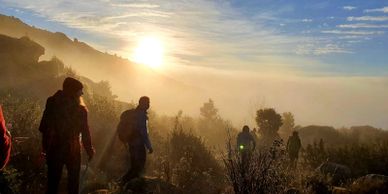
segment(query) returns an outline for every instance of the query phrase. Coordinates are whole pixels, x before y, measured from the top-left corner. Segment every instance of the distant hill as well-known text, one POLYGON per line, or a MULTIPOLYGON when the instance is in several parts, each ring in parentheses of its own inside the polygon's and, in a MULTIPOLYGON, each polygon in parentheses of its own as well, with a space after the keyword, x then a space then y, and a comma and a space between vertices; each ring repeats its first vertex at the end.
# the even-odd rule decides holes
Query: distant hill
POLYGON ((148 95, 155 99, 163 99, 163 102, 156 102, 158 107, 164 109, 170 108, 172 104, 176 105, 175 110, 185 104, 192 103, 192 99, 200 93, 200 89, 188 86, 173 79, 162 75, 144 66, 135 64, 128 60, 111 54, 101 52, 93 48, 87 44, 76 39, 72 40, 64 34, 60 32, 52 32, 34 27, 26 24, 17 18, 0 14, 0 33, 15 38, 28 37, 45 48, 45 56, 48 58, 55 56, 60 59, 67 66, 73 68, 76 72, 89 78, 94 81, 106 80, 110 82, 113 92, 121 97, 126 97, 123 99, 130 99, 135 100, 142 95, 148 95), (176 98, 171 98, 172 95, 176 98))
POLYGON ((388 133, 381 129, 370 126, 353 126, 349 128, 344 128, 336 129, 330 126, 325 126, 311 125, 298 129, 300 138, 301 138, 303 146, 305 146, 308 144, 313 144, 314 142, 318 143, 322 139, 327 146, 331 147, 348 145, 352 143, 372 143, 378 141, 385 141, 387 137, 388 133))

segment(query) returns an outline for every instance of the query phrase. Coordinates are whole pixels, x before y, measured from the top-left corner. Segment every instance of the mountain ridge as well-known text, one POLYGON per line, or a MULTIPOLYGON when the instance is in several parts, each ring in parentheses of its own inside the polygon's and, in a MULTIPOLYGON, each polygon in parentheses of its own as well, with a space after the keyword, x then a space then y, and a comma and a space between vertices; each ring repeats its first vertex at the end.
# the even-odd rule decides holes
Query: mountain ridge
MULTIPOLYGON (((45 48, 45 58, 55 56, 62 60, 66 66, 69 66, 78 73, 91 79, 97 82, 103 80, 109 81, 111 85, 113 93, 117 94, 122 100, 127 101, 130 99, 134 100, 143 95, 147 95, 153 98, 160 98, 156 104, 158 108, 169 108, 171 103, 182 105, 190 103, 194 96, 198 97, 198 94, 201 93, 201 89, 191 86, 185 84, 167 76, 158 73, 147 67, 132 62, 127 59, 114 55, 99 51, 86 43, 78 40, 77 38, 71 39, 65 34, 61 32, 51 32, 47 30, 28 25, 21 20, 13 16, 7 16, 0 13, 0 34, 2 34, 16 38, 27 36, 34 41, 41 45, 45 48), (177 96, 172 100, 171 96, 177 96)), ((176 106, 175 111, 180 110, 176 106)))

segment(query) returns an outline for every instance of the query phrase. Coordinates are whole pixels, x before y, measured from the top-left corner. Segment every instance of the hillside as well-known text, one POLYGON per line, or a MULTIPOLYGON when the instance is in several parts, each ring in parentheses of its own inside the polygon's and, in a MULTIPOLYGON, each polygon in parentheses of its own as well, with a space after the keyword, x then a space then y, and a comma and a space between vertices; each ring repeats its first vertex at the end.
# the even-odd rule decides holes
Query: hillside
POLYGON ((73 75, 79 78, 85 85, 90 92, 95 93, 101 96, 112 98, 113 96, 106 82, 95 82, 86 77, 74 74, 71 69, 65 67, 64 63, 59 58, 55 57, 49 60, 39 61, 39 59, 45 52, 44 47, 27 37, 23 37, 18 39, 3 35, 0 35, 0 70, 0 91, 5 92, 10 91, 15 92, 19 95, 40 99, 43 103, 45 98, 53 94, 57 90, 61 88, 63 80, 66 76, 73 75))
MULTIPOLYGON (((199 89, 186 85, 166 76, 159 74, 151 69, 134 63, 130 61, 111 54, 101 52, 93 48, 87 44, 76 39, 72 40, 64 34, 60 32, 52 32, 34 27, 26 24, 17 18, 0 14, 0 34, 2 34, 16 38, 27 36, 31 39, 45 48, 45 58, 51 58, 53 55, 62 60, 65 65, 69 66, 78 73, 87 77, 94 81, 99 81, 104 80, 109 81, 113 92, 118 95, 121 100, 135 100, 142 95, 149 95, 151 98, 163 100, 155 101, 154 105, 160 109, 167 109, 171 108, 171 104, 180 105, 180 109, 184 104, 191 103, 193 96, 198 96, 199 89), (176 96, 176 99, 171 99, 171 96, 176 96)), ((176 106, 174 111, 179 109, 179 106, 176 106)))

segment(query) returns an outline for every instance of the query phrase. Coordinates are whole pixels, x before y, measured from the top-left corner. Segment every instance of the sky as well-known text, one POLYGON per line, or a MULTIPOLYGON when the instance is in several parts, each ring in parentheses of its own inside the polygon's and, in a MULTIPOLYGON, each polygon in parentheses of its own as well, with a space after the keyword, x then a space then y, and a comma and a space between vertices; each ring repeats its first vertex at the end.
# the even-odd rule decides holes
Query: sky
MULTIPOLYGON (((52 31, 59 31, 85 42, 100 50, 118 54, 131 60, 138 41, 143 37, 152 36, 161 40, 164 50, 163 67, 157 70, 181 81, 207 88, 217 88, 212 95, 221 107, 220 112, 225 114, 227 118, 234 118, 238 114, 252 107, 252 103, 275 107, 280 111, 291 111, 296 115, 297 121, 303 124, 326 124, 338 126, 365 124, 369 124, 388 129, 388 93, 386 89, 388 85, 388 0, 350 0, 346 1, 330 0, 294 0, 215 0, 211 1, 193 0, 126 1, 120 0, 57 1, 45 0, 36 1, 18 0, 0 0, 0 13, 14 16, 31 25, 52 31), (227 105, 239 100, 245 101, 240 111, 233 111, 237 107, 227 105), (242 98, 228 94, 228 90, 232 92, 245 94, 242 98)), ((249 122, 249 115, 238 120, 242 123, 249 122)))

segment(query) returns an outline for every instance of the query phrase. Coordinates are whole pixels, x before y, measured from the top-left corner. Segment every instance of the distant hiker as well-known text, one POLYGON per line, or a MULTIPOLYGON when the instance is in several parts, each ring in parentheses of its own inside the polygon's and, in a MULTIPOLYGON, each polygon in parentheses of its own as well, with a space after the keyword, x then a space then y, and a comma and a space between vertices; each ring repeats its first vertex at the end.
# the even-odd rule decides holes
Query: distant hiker
POLYGON ((83 86, 81 82, 73 78, 67 77, 63 83, 63 90, 59 90, 52 96, 47 99, 46 105, 40 125, 39 130, 42 134, 42 145, 43 149, 42 153, 46 156, 48 169, 47 184, 47 194, 54 194, 58 193, 58 188, 62 173, 63 166, 66 166, 68 177, 68 194, 79 194, 79 183, 81 159, 80 146, 80 133, 82 137, 82 144, 86 151, 90 160, 94 157, 95 152, 91 142, 91 138, 88 123, 88 113, 85 105, 83 104, 81 96, 83 95, 83 86))
POLYGON ((300 139, 297 131, 294 131, 292 135, 292 136, 289 137, 287 143, 287 150, 290 160, 290 165, 293 169, 294 168, 296 167, 299 154, 299 152, 301 148, 301 141, 300 139))
POLYGON ((11 145, 11 137, 9 131, 7 131, 5 121, 3 114, 1 104, 0 107, 0 143, 1 147, 0 164, 0 171, 3 169, 8 162, 10 157, 11 145))
POLYGON ((238 149, 240 154, 241 154, 243 164, 247 162, 250 155, 254 150, 256 146, 256 143, 254 138, 250 132, 249 126, 245 125, 242 130, 243 131, 239 133, 237 137, 237 149, 238 149))
POLYGON ((257 133, 258 133, 256 128, 252 128, 254 129, 249 133, 251 133, 256 143, 258 141, 258 137, 257 133))
POLYGON ((126 174, 122 178, 121 183, 124 184, 134 178, 140 177, 144 170, 146 159, 146 148, 148 149, 148 153, 152 154, 153 150, 150 142, 147 130, 147 119, 148 121, 147 111, 150 105, 150 101, 149 97, 144 96, 139 99, 139 105, 134 109, 127 110, 122 113, 118 127, 118 135, 121 141, 128 145, 129 149, 131 166, 126 174))
POLYGON ((0 193, 5 193, 3 194, 12 193, 11 188, 10 190, 9 184, 5 177, 3 173, 3 169, 8 162, 10 158, 11 144, 11 137, 9 131, 7 131, 5 121, 3 114, 1 104, 0 107, 0 147, 1 145, 0 152, 1 150, 0 159, 0 193))

